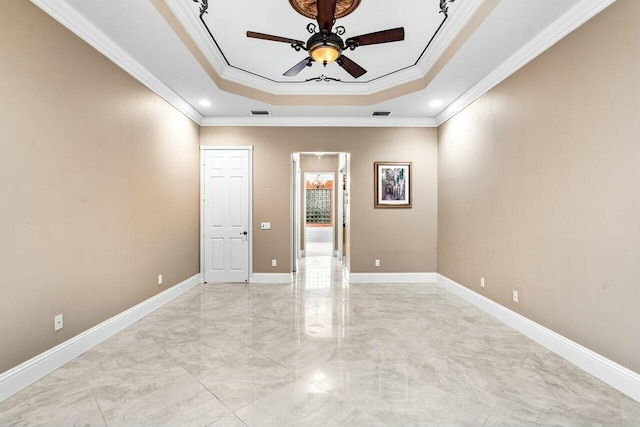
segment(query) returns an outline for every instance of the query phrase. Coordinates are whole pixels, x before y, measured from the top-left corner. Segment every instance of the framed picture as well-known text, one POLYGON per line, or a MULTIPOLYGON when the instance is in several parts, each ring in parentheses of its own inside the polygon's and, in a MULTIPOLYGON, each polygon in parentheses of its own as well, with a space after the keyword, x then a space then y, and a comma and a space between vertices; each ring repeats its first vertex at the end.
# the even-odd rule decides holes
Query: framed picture
POLYGON ((411 208, 411 162, 374 162, 375 190, 375 208, 411 208))

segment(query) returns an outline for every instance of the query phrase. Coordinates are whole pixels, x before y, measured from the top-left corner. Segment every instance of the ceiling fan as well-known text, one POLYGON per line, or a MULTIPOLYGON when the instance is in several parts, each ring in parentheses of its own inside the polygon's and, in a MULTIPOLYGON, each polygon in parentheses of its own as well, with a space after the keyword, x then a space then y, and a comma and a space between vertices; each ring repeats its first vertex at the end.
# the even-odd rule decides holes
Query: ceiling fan
POLYGON ((336 4, 337 0, 317 0, 317 16, 318 30, 313 22, 307 26, 307 30, 312 34, 306 43, 299 40, 266 34, 251 31, 247 31, 247 37, 278 42, 288 43, 297 51, 303 50, 309 52, 309 56, 304 59, 283 74, 290 77, 295 76, 307 66, 311 66, 314 61, 321 63, 325 66, 329 63, 334 61, 353 77, 358 78, 365 74, 366 70, 343 54, 346 49, 354 50, 360 46, 379 44, 404 40, 404 28, 400 27, 361 35, 348 38, 344 42, 340 36, 345 33, 344 27, 340 26, 333 28, 335 22, 336 4))

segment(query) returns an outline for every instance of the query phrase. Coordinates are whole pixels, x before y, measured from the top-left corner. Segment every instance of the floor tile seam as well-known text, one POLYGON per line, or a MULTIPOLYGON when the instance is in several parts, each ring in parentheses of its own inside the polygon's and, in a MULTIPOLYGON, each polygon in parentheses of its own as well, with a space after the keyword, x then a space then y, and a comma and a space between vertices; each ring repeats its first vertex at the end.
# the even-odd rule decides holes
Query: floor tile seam
POLYGON ((491 412, 487 417, 483 423, 481 427, 485 427, 487 423, 493 414, 493 412, 491 412))
MULTIPOLYGON (((184 366, 176 359, 165 349, 161 346, 163 350, 175 363, 178 366, 189 376, 192 378, 199 384, 216 400, 222 405, 231 413, 233 412, 220 398, 201 381, 199 379, 196 375, 193 374, 184 366)), ((215 420, 211 421, 210 425, 211 424, 218 421, 228 414, 222 416, 215 420)), ((217 367, 217 369, 228 364, 228 363, 217 367)))
POLYGON ((105 427, 108 427, 109 425, 107 422, 105 415, 102 408, 101 407, 94 392, 93 391, 93 387, 90 386, 90 387, 92 398, 95 403, 102 418, 104 422, 105 427))
MULTIPOLYGON (((162 348, 164 352, 168 354, 176 364, 178 366, 189 373, 189 374, 197 380, 197 377, 189 371, 189 369, 179 361, 170 353, 169 349, 165 348, 162 344, 159 344, 162 348)), ((213 369, 217 369, 221 367, 225 366, 229 364, 229 362, 225 362, 218 365, 212 367, 213 369)))
MULTIPOLYGON (((79 367, 83 373, 81 381, 85 383, 97 408, 103 420, 105 427, 109 427, 103 410, 99 403, 98 399, 96 395, 96 391, 97 386, 94 386, 91 382, 92 377, 97 373, 92 368, 92 372, 88 373, 86 367, 79 363, 79 367)), ((75 361, 88 352, 86 352, 81 355, 77 357, 68 363, 75 361)))
POLYGON ((249 427, 247 423, 246 423, 232 411, 231 413, 222 417, 221 418, 206 425, 203 427, 209 427, 213 426, 213 424, 229 416, 233 416, 241 422, 245 427, 249 427))
MULTIPOLYGON (((84 383, 89 391, 91 398, 95 404, 98 410, 103 421, 105 426, 108 426, 103 410, 100 405, 97 398, 95 391, 96 387, 92 385, 90 379, 96 373, 94 372, 89 373, 85 367, 80 363, 79 366, 80 369, 83 373, 80 380, 78 377, 73 380, 78 380, 84 383)), ((78 359, 88 352, 88 351, 72 360, 69 364, 78 359)), ((35 385, 40 383, 39 380, 35 385)))
POLYGON ((202 318, 201 316, 202 321, 207 324, 216 330, 226 335, 229 335, 222 330, 216 327, 214 323, 208 319, 202 318))
POLYGON ((246 424, 246 423, 238 414, 240 411, 267 397, 288 386, 298 380, 298 378, 288 380, 282 385, 261 396, 256 398, 245 404, 243 406, 232 411, 233 414, 246 424))
POLYGON ((246 344, 242 343, 244 345, 249 349, 262 356, 288 371, 288 372, 292 373, 292 372, 291 368, 290 368, 277 360, 276 360, 260 351, 246 344))
POLYGON ((220 420, 230 414, 234 413, 232 409, 227 405, 208 387, 194 375, 190 373, 187 369, 183 367, 184 370, 199 384, 217 401, 226 409, 229 413, 222 415, 208 424, 206 425, 212 424, 220 420))
POLYGON ((278 392, 284 388, 289 386, 297 381, 303 381, 312 386, 320 388, 328 394, 332 396, 349 405, 353 406, 354 405, 343 399, 338 395, 332 392, 319 387, 314 383, 301 376, 296 378, 289 381, 283 385, 248 403, 240 408, 233 411, 234 415, 244 422, 244 420, 237 413, 259 401, 266 398, 274 393, 278 392))
MULTIPOLYGON (((280 366, 289 371, 291 370, 288 367, 255 349, 249 345, 234 337, 230 335, 224 331, 213 326, 211 326, 235 342, 241 345, 245 348, 254 352, 264 357, 280 366)), ((216 367, 216 369, 231 364, 228 362, 216 367)))
MULTIPOLYGON (((490 419, 496 412, 496 411, 500 406, 500 402, 504 400, 510 400, 505 396, 509 386, 513 383, 515 376, 506 374, 498 381, 500 388, 500 392, 496 397, 495 404, 490 407, 488 413, 487 417, 481 426, 484 427, 490 419), (504 378, 509 378, 503 385, 502 383, 504 378)), ((513 371, 520 368, 515 366, 509 370, 513 371)))

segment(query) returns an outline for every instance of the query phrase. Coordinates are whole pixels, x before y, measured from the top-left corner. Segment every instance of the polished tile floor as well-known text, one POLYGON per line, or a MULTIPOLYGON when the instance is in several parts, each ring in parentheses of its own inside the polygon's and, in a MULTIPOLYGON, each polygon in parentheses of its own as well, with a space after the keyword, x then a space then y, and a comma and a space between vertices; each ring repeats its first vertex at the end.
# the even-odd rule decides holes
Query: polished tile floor
POLYGON ((640 405, 436 285, 345 285, 339 265, 331 257, 309 257, 303 263, 293 285, 203 284, 1 404, 0 426, 261 426, 640 426, 640 405))

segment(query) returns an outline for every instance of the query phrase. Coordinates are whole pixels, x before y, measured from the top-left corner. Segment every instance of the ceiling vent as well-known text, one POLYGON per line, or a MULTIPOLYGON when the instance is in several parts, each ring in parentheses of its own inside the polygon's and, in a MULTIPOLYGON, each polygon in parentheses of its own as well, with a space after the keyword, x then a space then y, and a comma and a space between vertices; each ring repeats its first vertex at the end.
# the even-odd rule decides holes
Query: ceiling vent
POLYGON ((392 113, 389 111, 373 111, 372 116, 388 116, 392 113))
POLYGON ((251 114, 254 116, 269 116, 270 114, 270 112, 266 110, 251 110, 251 114))

